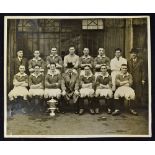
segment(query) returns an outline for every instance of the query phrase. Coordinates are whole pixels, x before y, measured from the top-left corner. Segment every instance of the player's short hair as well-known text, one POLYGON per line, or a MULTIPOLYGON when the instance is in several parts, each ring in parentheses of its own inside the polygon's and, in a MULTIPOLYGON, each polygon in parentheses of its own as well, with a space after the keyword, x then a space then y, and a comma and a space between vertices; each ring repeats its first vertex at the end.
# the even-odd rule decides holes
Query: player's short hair
POLYGON ((86 49, 90 50, 89 49, 88 47, 84 47, 83 50, 86 49))
POLYGON ((69 45, 69 48, 74 47, 75 50, 75 45, 69 45))
POLYGON ((90 70, 90 67, 91 66, 87 65, 83 68, 85 69, 87 66, 90 70))
POLYGON ((100 68, 102 68, 104 65, 107 69, 107 65, 105 64, 103 64, 103 66, 102 64, 100 68))
POLYGON ((25 65, 20 65, 19 68, 22 67, 26 68, 25 67, 25 65))
POLYGON ((24 50, 20 49, 16 51, 18 52, 17 53, 21 51, 24 52, 22 51, 24 50))
POLYGON ((122 52, 121 48, 117 48, 116 47, 115 52, 118 51, 122 52))
POLYGON ((37 63, 34 67, 35 69, 36 66, 40 68, 40 67, 37 63))
POLYGON ((56 47, 52 47, 51 46, 51 51, 53 48, 56 49, 58 48, 56 47))
POLYGON ((126 66, 127 68, 127 64, 123 64, 120 66, 126 66))
POLYGON ((35 51, 39 52, 40 55, 40 51, 38 50, 34 50, 33 54, 34 53, 37 52, 35 51))
POLYGON ((98 50, 101 49, 105 50, 105 48, 103 47, 99 47, 98 50))
POLYGON ((50 67, 51 65, 55 65, 56 67, 56 63, 50 63, 50 67))

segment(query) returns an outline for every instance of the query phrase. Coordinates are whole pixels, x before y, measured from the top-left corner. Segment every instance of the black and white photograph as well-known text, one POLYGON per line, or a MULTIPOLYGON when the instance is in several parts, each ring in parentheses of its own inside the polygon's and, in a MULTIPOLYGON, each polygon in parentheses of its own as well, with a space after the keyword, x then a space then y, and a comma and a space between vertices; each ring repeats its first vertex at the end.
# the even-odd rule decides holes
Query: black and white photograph
POLYGON ((4 27, 4 137, 9 138, 76 138, 107 137, 151 137, 152 134, 151 127, 152 122, 151 117, 151 57, 150 22, 150 16, 142 16, 5 16, 4 27))

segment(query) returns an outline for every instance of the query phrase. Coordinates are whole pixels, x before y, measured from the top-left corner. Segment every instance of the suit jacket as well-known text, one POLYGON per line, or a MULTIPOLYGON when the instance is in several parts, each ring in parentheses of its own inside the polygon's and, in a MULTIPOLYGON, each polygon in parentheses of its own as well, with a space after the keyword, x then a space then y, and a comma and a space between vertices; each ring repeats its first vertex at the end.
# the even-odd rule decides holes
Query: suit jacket
POLYGON ((12 71, 14 71, 14 74, 17 74, 19 71, 19 67, 20 65, 24 65, 27 73, 27 59, 25 58, 23 58, 20 62, 18 58, 14 58, 16 59, 13 59, 13 63, 12 68, 13 66, 12 71))
POLYGON ((74 90, 78 90, 79 88, 79 82, 78 75, 76 73, 72 72, 72 75, 70 79, 69 74, 68 73, 69 72, 65 73, 62 75, 62 79, 61 86, 62 90, 64 90, 69 93, 73 92, 74 90))
POLYGON ((130 72, 133 77, 133 83, 135 84, 139 84, 137 85, 141 84, 141 81, 144 80, 145 80, 145 69, 143 60, 141 58, 137 57, 137 60, 134 64, 133 59, 130 59, 128 62, 128 68, 129 74, 130 72))

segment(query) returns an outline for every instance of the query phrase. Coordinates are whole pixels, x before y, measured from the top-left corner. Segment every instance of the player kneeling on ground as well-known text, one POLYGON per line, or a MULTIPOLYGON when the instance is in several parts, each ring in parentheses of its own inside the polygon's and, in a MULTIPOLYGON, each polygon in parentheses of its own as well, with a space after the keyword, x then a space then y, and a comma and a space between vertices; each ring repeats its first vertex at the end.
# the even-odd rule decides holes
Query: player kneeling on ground
POLYGON ((115 111, 111 114, 114 115, 119 115, 120 113, 120 100, 118 99, 123 98, 125 98, 127 100, 129 108, 130 113, 134 115, 137 115, 137 113, 134 109, 133 106, 134 108, 135 98, 135 93, 133 89, 132 90, 131 86, 133 82, 132 79, 132 75, 127 72, 127 66, 126 64, 122 64, 121 67, 121 73, 117 75, 116 76, 116 86, 118 87, 115 92, 114 96, 115 102, 115 111))

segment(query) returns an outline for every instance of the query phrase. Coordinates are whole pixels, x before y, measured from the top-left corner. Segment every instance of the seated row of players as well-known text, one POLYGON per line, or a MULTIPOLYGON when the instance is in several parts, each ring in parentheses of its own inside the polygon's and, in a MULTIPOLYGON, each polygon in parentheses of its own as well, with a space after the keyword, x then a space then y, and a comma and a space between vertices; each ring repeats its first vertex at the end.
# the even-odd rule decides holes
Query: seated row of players
POLYGON ((127 71, 127 65, 122 63, 121 68, 121 73, 116 75, 116 79, 115 81, 117 88, 114 94, 115 103, 113 108, 112 105, 113 92, 112 89, 112 79, 107 70, 107 65, 101 65, 101 74, 99 74, 95 81, 95 77, 91 70, 90 66, 88 65, 85 66, 83 72, 79 77, 74 71, 74 65, 71 63, 67 63, 66 72, 61 75, 56 71, 56 63, 52 63, 49 65, 50 69, 45 77, 41 72, 39 64, 34 66, 34 71, 29 77, 25 72, 25 66, 20 65, 19 70, 20 72, 15 75, 13 83, 14 85, 13 91, 12 89, 9 94, 10 105, 12 105, 11 110, 13 109, 16 102, 17 97, 19 96, 23 97, 24 102, 23 109, 27 102, 28 105, 28 98, 29 96, 32 107, 34 108, 36 96, 38 98, 37 103, 43 104, 43 97, 45 102, 52 98, 57 98, 58 102, 58 107, 61 112, 64 113, 66 104, 69 104, 70 99, 74 100, 73 101, 74 111, 77 115, 78 112, 81 116, 84 113, 85 109, 84 99, 87 98, 88 100, 88 107, 91 114, 98 114, 100 109, 99 103, 99 99, 105 98, 107 106, 107 111, 109 114, 116 115, 120 114, 120 105, 119 98, 125 97, 129 104, 129 110, 131 114, 137 115, 137 112, 133 109, 135 96, 134 90, 131 88, 132 82, 132 76, 127 71), (29 85, 29 91, 27 88, 29 85))

